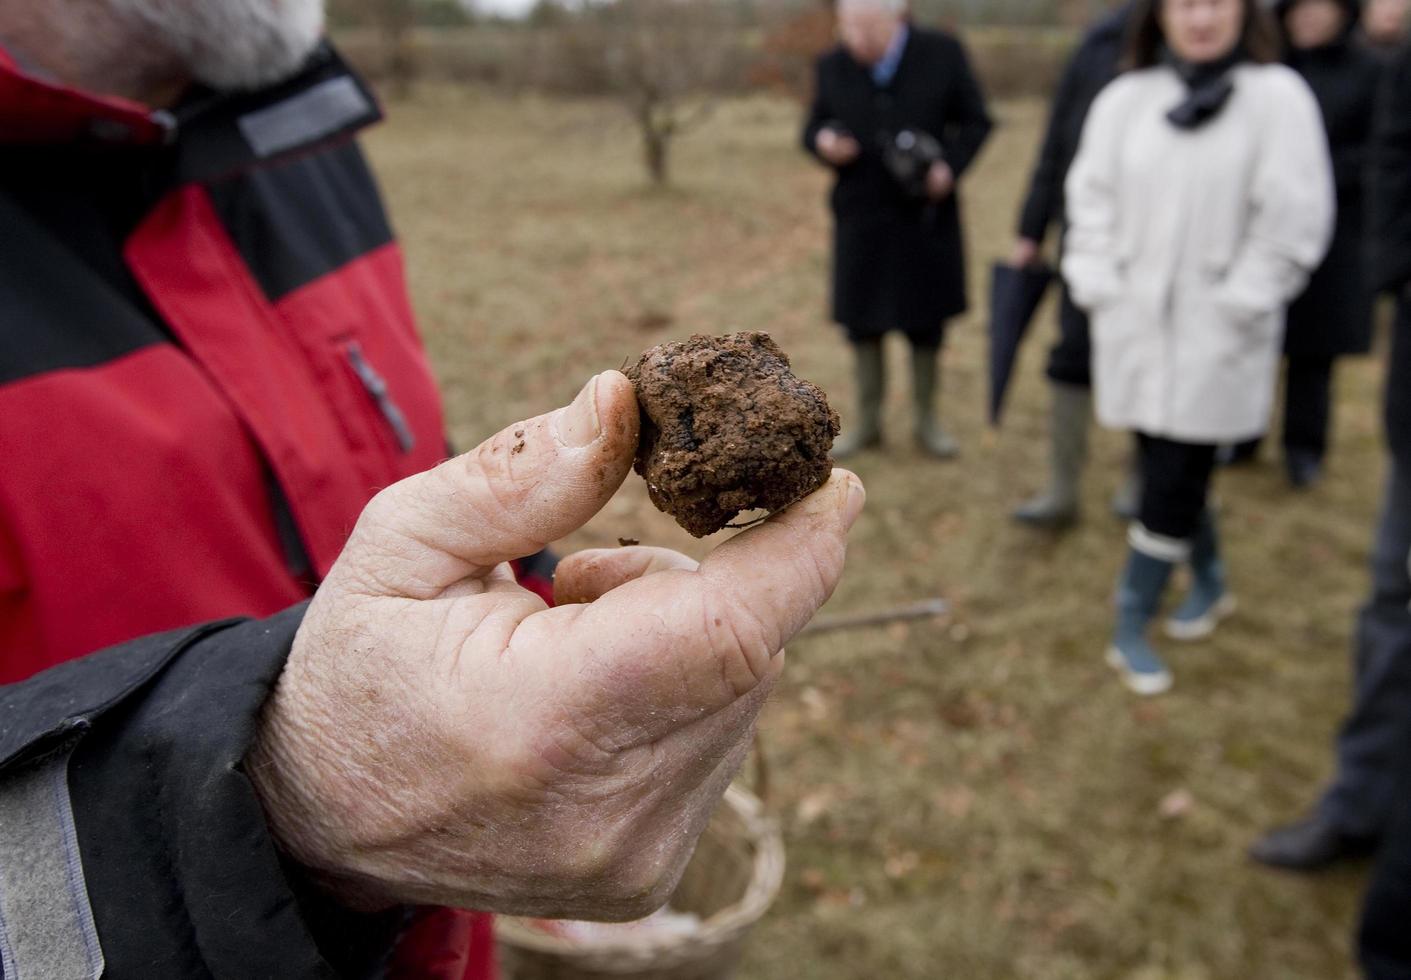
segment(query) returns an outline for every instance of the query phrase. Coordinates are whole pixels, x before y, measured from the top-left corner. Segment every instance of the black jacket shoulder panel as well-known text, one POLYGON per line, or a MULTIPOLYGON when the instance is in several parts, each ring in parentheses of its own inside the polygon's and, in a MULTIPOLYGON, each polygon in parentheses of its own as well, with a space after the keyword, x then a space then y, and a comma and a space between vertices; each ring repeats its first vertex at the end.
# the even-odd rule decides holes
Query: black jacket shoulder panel
POLYGON ((86 194, 62 187, 35 172, 29 180, 12 158, 0 174, 0 261, 7 274, 0 278, 0 385, 57 370, 91 367, 169 339, 148 311, 136 286, 125 282, 117 239, 105 240, 101 220, 93 217, 86 194))
POLYGON ((394 237, 374 178, 358 146, 351 139, 317 153, 296 157, 213 184, 207 189, 212 202, 235 246, 272 302, 393 241, 394 237))

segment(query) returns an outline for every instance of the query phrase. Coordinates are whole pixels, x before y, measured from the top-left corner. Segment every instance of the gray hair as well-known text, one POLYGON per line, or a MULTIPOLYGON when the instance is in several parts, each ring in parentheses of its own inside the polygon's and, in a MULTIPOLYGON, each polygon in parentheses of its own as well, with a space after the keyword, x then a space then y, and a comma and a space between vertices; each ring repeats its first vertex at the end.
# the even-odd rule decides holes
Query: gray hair
POLYGON ((909 4, 908 0, 838 0, 838 10, 857 9, 873 9, 899 15, 903 14, 907 11, 909 4))
POLYGON ((307 58, 322 36, 324 21, 324 0, 105 0, 110 8, 134 28, 150 33, 155 42, 174 54, 193 78, 219 90, 249 90, 277 82, 294 73, 307 58))

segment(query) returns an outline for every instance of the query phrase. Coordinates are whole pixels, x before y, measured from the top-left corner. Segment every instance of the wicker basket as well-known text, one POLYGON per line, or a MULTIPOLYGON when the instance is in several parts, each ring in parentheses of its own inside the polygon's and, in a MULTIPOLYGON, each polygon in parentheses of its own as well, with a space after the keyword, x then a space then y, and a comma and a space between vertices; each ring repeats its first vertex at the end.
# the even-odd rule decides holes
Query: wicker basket
POLYGON ((518 918, 497 917, 496 930, 503 980, 726 980, 734 976, 748 933, 779 893, 784 868, 784 848, 778 827, 769 819, 759 798, 738 786, 731 786, 710 822, 669 904, 676 910, 700 916, 700 928, 686 935, 645 932, 589 943, 554 936, 518 918))

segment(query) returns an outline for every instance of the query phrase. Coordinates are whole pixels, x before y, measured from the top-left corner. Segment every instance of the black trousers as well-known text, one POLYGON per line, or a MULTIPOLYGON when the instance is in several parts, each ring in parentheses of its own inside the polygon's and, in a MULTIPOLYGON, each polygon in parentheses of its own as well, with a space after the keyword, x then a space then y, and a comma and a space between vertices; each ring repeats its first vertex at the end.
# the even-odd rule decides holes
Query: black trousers
POLYGON ((1311 452, 1321 459, 1327 450, 1331 411, 1332 381, 1334 358, 1325 356, 1292 356, 1288 358, 1285 395, 1283 441, 1286 451, 1302 451, 1311 452))
POLYGON ((1411 571, 1407 571, 1411 548, 1411 467, 1392 465, 1371 556, 1372 593, 1358 616, 1354 644, 1354 703, 1338 737, 1336 774, 1320 803, 1320 811, 1346 834, 1374 838, 1385 837, 1393 820, 1398 778, 1411 768, 1411 608, 1411 571))
POLYGON ((1051 381, 1076 386, 1091 387, 1091 347, 1088 316, 1074 305, 1065 284, 1061 292, 1059 312, 1059 341, 1050 351, 1046 374, 1051 381))
MULTIPOLYGON (((1297 451, 1312 453, 1320 460, 1326 455, 1331 418, 1332 388, 1334 357, 1290 355, 1287 359, 1282 443, 1286 453, 1297 451)), ((1257 438, 1238 445, 1237 449, 1242 457, 1253 458, 1262 440, 1257 438)))
POLYGON ((1138 433, 1143 481, 1139 520, 1148 531, 1170 538, 1188 540, 1194 536, 1207 501, 1217 450, 1215 445, 1185 443, 1138 433))
MULTIPOLYGON (((853 349, 871 346, 881 346, 884 342, 885 334, 869 334, 865 332, 855 332, 845 327, 848 343, 853 349)), ((929 342, 929 338, 919 339, 915 336, 903 332, 910 348, 914 351, 924 352, 929 351, 939 352, 941 344, 929 342)))

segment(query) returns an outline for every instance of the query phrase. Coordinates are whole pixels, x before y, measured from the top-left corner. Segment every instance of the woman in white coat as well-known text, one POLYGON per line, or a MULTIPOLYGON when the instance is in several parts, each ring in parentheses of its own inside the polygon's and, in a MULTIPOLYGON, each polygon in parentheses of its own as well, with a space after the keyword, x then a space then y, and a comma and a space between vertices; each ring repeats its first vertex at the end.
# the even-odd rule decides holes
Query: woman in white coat
POLYGON ((1065 188, 1069 212, 1063 271, 1073 299, 1091 314, 1096 411, 1101 425, 1139 433, 1145 482, 1139 517, 1129 530, 1129 556, 1118 591, 1117 623, 1108 658, 1135 692, 1153 695, 1169 688, 1172 676, 1145 637, 1175 563, 1191 562, 1192 592, 1166 625, 1168 635, 1181 639, 1204 638, 1233 607, 1219 554, 1215 519, 1206 502, 1217 447, 1264 433, 1273 402, 1287 303, 1298 295, 1327 248, 1333 224, 1335 190, 1318 103, 1298 74, 1276 62, 1275 33, 1254 0, 1147 0, 1136 16, 1126 71, 1101 93, 1091 111, 1065 188))

